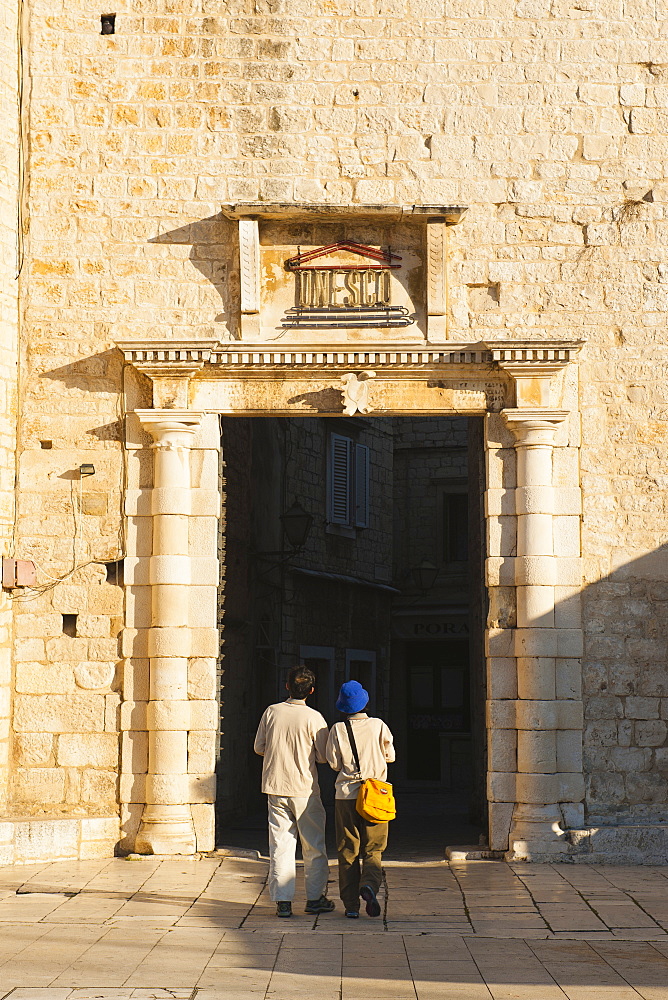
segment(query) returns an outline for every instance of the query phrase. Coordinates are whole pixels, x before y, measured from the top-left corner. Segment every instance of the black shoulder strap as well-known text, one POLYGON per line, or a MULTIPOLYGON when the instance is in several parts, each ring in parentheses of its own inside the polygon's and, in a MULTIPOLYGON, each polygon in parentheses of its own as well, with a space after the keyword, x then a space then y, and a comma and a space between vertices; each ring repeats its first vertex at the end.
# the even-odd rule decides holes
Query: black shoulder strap
POLYGON ((360 761, 351 723, 349 719, 345 719, 345 725, 352 751, 354 760, 358 773, 361 773, 360 761))

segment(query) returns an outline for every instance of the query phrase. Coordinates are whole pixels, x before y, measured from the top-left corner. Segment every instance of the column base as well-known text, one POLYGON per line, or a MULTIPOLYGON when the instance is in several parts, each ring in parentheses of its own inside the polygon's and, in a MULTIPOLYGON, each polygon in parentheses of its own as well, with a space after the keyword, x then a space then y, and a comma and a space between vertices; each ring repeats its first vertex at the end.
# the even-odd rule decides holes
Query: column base
POLYGON ((505 855, 505 860, 514 861, 540 861, 553 859, 557 855, 568 854, 569 848, 564 832, 561 828, 562 816, 557 804, 540 805, 520 804, 515 805, 509 839, 509 849, 505 855))
POLYGON ((196 839, 190 807, 182 805, 149 805, 145 807, 139 830, 135 842, 135 850, 136 854, 157 855, 191 855, 196 853, 196 839))

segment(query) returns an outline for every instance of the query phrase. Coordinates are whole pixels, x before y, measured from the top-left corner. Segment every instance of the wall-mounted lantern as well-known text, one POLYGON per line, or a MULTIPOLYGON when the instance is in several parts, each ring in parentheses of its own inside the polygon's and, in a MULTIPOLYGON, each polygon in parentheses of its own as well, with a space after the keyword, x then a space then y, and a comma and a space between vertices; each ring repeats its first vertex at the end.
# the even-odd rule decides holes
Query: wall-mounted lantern
POLYGON ((420 591, 425 592, 431 589, 434 585, 439 574, 439 570, 434 564, 427 560, 423 560, 420 565, 412 568, 411 571, 414 581, 420 591))
POLYGON ((284 533, 290 545, 295 549, 301 549, 306 543, 313 521, 313 516, 304 509, 296 500, 289 509, 279 516, 282 524, 284 533))

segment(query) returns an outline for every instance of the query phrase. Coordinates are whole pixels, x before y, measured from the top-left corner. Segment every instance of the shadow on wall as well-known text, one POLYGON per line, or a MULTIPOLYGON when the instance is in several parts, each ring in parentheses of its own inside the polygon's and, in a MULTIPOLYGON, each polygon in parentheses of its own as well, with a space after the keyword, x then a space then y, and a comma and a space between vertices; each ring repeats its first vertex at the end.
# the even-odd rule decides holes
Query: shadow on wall
POLYGON ((637 559, 626 561, 618 550, 617 568, 601 580, 584 587, 582 595, 584 642, 583 674, 584 728, 584 767, 587 783, 587 823, 591 825, 668 823, 668 544, 637 559))
POLYGON ((115 347, 105 351, 85 357, 66 365, 40 373, 40 378, 59 382, 68 389, 79 390, 82 394, 100 393, 116 399, 116 410, 119 415, 118 419, 110 423, 91 428, 86 432, 101 441, 121 441, 123 437, 123 426, 124 412, 129 412, 138 407, 151 405, 153 388, 150 378, 125 362, 122 352, 115 347))
POLYGON ((189 259, 197 270, 207 279, 216 290, 222 303, 222 312, 215 316, 214 322, 225 323, 233 339, 237 337, 237 317, 231 306, 239 297, 239 274, 237 260, 238 235, 236 225, 220 213, 200 220, 150 239, 148 243, 169 246, 180 245, 191 245, 189 259))
MULTIPOLYGON (((224 309, 212 321, 226 325, 226 339, 239 340, 240 333, 237 313, 240 291, 238 227, 236 222, 225 218, 221 212, 212 216, 198 220, 150 239, 148 243, 160 246, 191 246, 189 258, 193 265, 216 290, 224 309)), ((407 302, 417 302, 420 298, 423 279, 423 266, 417 266, 420 251, 410 247, 402 251, 404 266, 394 273, 394 280, 402 284, 407 302)), ((305 235, 303 226, 301 236, 281 237, 289 240, 310 239, 334 242, 345 237, 345 224, 330 221, 317 224, 312 235, 305 235)), ((368 232, 362 232, 356 237, 374 245, 386 246, 391 239, 390 229, 382 228, 380 238, 377 232, 377 223, 368 225, 368 232)), ((407 313, 410 323, 423 322, 416 313, 407 313)), ((279 339, 287 330, 278 323, 275 329, 279 339)), ((313 230, 313 223, 306 223, 307 234, 313 230)), ((208 302, 204 310, 208 314, 209 306, 208 302)))
POLYGON ((40 377, 61 382, 65 387, 80 390, 86 393, 104 393, 110 395, 119 394, 122 386, 122 372, 124 361, 122 354, 117 349, 113 348, 106 351, 80 359, 67 365, 41 373, 40 377))

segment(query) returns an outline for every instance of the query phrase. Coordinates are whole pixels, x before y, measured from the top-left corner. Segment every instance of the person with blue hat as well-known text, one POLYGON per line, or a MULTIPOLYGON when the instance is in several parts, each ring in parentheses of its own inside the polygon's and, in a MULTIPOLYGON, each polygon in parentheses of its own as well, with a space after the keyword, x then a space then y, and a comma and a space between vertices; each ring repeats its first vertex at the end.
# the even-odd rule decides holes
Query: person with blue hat
POLYGON ((380 719, 371 717, 364 711, 369 701, 369 694, 357 680, 349 680, 341 686, 336 708, 346 716, 346 721, 335 724, 330 731, 325 752, 328 763, 337 772, 335 800, 335 820, 339 873, 339 892, 347 918, 359 918, 360 897, 365 901, 367 914, 372 917, 378 917, 381 911, 377 898, 382 879, 382 855, 387 845, 388 822, 373 823, 366 820, 357 812, 356 803, 358 793, 363 781, 369 778, 385 781, 387 777, 387 764, 395 760, 393 737, 387 725, 380 719), (347 722, 351 727, 359 761, 359 770, 348 733, 347 722))

